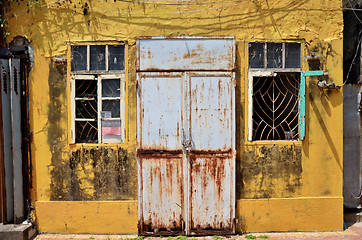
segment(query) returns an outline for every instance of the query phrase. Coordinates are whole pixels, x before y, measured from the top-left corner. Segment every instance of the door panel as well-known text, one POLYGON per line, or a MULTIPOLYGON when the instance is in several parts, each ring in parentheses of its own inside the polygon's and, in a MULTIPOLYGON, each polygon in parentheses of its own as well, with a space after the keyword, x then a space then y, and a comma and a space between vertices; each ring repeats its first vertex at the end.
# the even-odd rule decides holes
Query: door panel
POLYGON ((233 38, 211 39, 180 38, 178 39, 152 39, 148 38, 139 40, 137 46, 140 59, 137 65, 139 71, 153 71, 156 69, 159 71, 167 71, 204 70, 222 70, 231 71, 235 66, 234 57, 235 43, 233 38))
POLYGON ((231 77, 213 76, 191 76, 191 116, 190 120, 191 124, 192 149, 201 150, 228 150, 232 148, 232 110, 231 106, 232 81, 231 77))
POLYGON ((234 128, 233 105, 233 81, 231 76, 211 76, 191 76, 190 89, 191 94, 190 101, 190 113, 191 135, 192 143, 189 156, 190 176, 190 184, 191 234, 222 234, 233 233, 234 229, 234 164, 234 153, 233 134, 235 134, 234 128))
POLYGON ((184 170, 183 153, 181 140, 182 122, 182 79, 180 75, 168 74, 150 74, 148 75, 139 76, 139 97, 138 95, 139 106, 138 111, 140 124, 138 129, 140 142, 138 150, 139 178, 139 233, 146 235, 178 235, 182 233, 183 219, 182 220, 184 201, 184 170))
POLYGON ((183 170, 181 154, 179 158, 174 157, 166 158, 161 156, 158 158, 155 156, 144 157, 142 160, 142 168, 143 190, 142 194, 143 198, 143 232, 154 232, 160 234, 181 234, 182 228, 183 197, 183 170))
POLYGON ((232 158, 225 156, 217 156, 217 154, 209 154, 209 156, 205 155, 203 157, 191 156, 192 163, 191 170, 191 232, 195 233, 210 234, 216 234, 217 232, 232 233, 233 225, 233 218, 231 208, 233 201, 231 192, 233 191, 232 187, 233 185, 231 181, 232 177, 232 158))
POLYGON ((14 173, 13 178, 14 196, 14 222, 21 223, 24 213, 24 207, 23 184, 23 177, 22 173, 23 169, 22 156, 22 144, 21 121, 21 92, 22 94, 20 72, 21 72, 20 65, 20 59, 10 59, 11 66, 10 71, 11 85, 10 89, 11 103, 12 120, 11 124, 12 128, 12 141, 13 163, 14 173))
POLYGON ((4 153, 4 158, 5 178, 6 200, 6 210, 7 208, 6 217, 7 215, 6 221, 9 222, 13 221, 14 217, 14 205, 13 194, 14 190, 13 181, 13 164, 12 141, 12 133, 11 106, 11 94, 10 67, 10 61, 7 59, 1 59, 1 78, 2 82, 1 84, 2 112, 3 135, 4 153))
POLYGON ((141 149, 163 149, 171 150, 182 149, 180 135, 181 127, 181 117, 182 85, 181 78, 176 76, 151 76, 147 77, 141 78, 141 97, 142 95, 141 103, 142 107, 141 112, 142 116, 141 149))

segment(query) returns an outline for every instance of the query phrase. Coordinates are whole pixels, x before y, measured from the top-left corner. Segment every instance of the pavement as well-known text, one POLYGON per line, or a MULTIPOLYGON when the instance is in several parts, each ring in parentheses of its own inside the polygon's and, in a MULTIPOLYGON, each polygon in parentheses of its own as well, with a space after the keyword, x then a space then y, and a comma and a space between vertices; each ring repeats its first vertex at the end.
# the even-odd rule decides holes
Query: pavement
POLYGON ((359 222, 352 225, 347 229, 343 231, 327 232, 293 232, 271 233, 252 233, 240 235, 222 236, 187 237, 183 236, 173 237, 147 237, 143 238, 136 235, 106 235, 84 234, 38 234, 34 240, 91 240, 89 239, 98 240, 113 240, 117 239, 128 240, 223 240, 231 240, 254 239, 286 240, 290 239, 317 240, 321 239, 330 240, 346 239, 351 240, 362 240, 362 222, 359 222))

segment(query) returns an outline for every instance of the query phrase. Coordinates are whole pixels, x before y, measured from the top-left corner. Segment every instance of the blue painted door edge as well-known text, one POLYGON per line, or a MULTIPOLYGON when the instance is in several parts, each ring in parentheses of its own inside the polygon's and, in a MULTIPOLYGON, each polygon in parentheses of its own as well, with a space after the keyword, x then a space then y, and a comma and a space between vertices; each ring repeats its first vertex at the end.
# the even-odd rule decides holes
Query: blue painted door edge
POLYGON ((299 92, 299 132, 300 140, 303 140, 305 136, 305 84, 305 72, 301 72, 301 76, 299 92))
POLYGON ((299 121, 300 131, 299 129, 300 140, 303 140, 305 137, 305 128, 306 126, 305 121, 306 123, 305 116, 305 97, 306 81, 306 77, 309 76, 320 76, 329 74, 321 70, 319 71, 311 71, 301 72, 301 76, 299 92, 299 121))
POLYGON ((322 70, 318 70, 320 71, 309 71, 303 72, 301 73, 305 75, 303 76, 320 76, 328 74, 326 73, 322 70))

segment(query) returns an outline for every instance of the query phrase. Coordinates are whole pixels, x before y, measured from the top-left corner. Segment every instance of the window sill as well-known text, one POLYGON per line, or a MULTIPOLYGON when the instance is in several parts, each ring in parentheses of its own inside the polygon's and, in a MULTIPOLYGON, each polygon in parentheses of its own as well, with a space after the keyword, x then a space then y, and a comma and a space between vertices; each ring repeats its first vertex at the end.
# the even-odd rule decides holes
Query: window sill
POLYGON ((261 145, 302 145, 303 140, 274 140, 276 141, 270 140, 252 141, 248 141, 248 139, 245 143, 246 146, 261 145))
POLYGON ((72 148, 90 147, 111 147, 109 148, 116 147, 120 147, 118 146, 125 147, 129 145, 129 143, 128 142, 125 142, 121 143, 69 143, 69 146, 72 148))

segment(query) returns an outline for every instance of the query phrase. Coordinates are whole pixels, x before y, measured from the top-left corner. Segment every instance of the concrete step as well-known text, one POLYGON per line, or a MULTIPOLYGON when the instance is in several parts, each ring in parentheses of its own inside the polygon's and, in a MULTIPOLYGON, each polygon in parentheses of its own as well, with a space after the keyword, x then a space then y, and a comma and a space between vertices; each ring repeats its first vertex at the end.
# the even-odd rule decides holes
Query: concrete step
POLYGON ((5 224, 0 223, 0 240, 28 240, 32 238, 35 234, 35 232, 31 224, 5 224))
POLYGON ((362 222, 362 208, 351 209, 345 208, 344 211, 344 220, 345 222, 348 226, 353 224, 356 223, 362 222))

